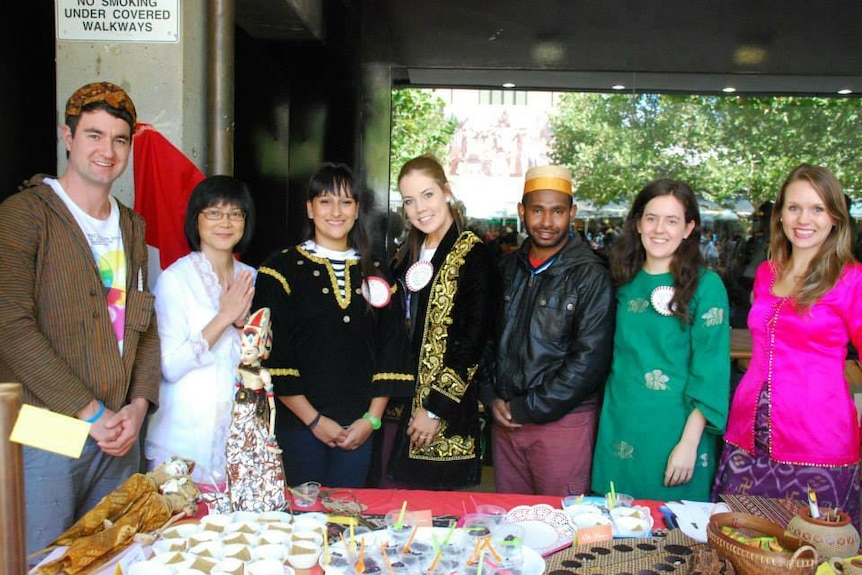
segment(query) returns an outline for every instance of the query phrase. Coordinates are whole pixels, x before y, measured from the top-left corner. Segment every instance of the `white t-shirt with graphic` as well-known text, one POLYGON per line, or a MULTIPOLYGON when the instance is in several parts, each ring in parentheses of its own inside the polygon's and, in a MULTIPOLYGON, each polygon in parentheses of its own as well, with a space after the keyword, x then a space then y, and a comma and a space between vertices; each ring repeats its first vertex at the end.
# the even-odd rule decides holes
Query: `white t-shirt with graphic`
POLYGON ((57 180, 45 177, 45 181, 63 201, 75 218, 89 244, 104 286, 108 309, 114 331, 116 335, 120 352, 122 353, 123 346, 126 300, 126 283, 127 268, 125 254, 119 222, 119 209, 115 198, 109 197, 111 209, 109 217, 104 220, 97 219, 84 212, 68 195, 57 180))

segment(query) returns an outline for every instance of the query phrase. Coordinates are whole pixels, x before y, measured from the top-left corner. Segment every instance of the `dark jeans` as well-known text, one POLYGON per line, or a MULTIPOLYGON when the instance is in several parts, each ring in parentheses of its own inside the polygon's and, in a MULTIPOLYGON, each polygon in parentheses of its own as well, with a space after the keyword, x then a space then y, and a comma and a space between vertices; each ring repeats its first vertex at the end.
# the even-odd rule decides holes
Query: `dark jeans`
POLYGON ((316 481, 327 487, 365 487, 371 459, 373 441, 371 437, 361 446, 355 450, 347 451, 337 448, 330 448, 315 437, 311 431, 303 428, 283 430, 276 430, 277 440, 283 451, 282 455, 287 483, 293 487, 307 481, 316 481))

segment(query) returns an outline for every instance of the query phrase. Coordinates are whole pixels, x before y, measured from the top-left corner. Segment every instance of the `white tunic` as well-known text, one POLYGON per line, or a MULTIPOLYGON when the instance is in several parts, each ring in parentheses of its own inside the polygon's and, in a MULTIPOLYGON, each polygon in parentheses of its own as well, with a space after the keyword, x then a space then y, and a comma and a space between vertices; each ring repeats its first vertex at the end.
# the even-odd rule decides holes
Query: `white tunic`
MULTIPOLYGON (((192 478, 200 483, 223 482, 225 477, 225 444, 231 413, 239 355, 240 341, 236 329, 226 329, 211 349, 201 332, 218 312, 220 288, 217 276, 208 260, 199 252, 192 252, 175 262, 159 276, 154 291, 161 346, 162 377, 160 385, 160 407, 150 420, 145 443, 146 458, 158 464, 174 454, 197 462, 192 478)), ((244 270, 256 273, 252 267, 235 261, 234 277, 244 270)))

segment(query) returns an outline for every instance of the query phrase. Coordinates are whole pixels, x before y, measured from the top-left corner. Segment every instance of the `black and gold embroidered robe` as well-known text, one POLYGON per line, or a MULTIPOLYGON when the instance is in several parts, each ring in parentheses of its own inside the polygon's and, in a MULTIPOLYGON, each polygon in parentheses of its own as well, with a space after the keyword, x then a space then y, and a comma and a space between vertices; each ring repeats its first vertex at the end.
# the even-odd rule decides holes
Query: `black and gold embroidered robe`
POLYGON ((490 338, 499 290, 496 268, 489 250, 475 234, 469 231, 459 234, 454 223, 436 250, 431 262, 434 268, 433 279, 418 292, 406 292, 404 277, 412 262, 405 258, 402 265, 393 270, 403 289, 398 291, 408 296, 405 307, 409 312, 408 328, 416 366, 416 392, 411 403, 404 405, 388 471, 391 478, 414 487, 433 489, 446 489, 479 483, 481 476, 480 430, 476 373, 481 358, 490 338), (419 447, 410 445, 406 430, 411 413, 422 406, 440 417, 440 427, 430 445, 419 447))

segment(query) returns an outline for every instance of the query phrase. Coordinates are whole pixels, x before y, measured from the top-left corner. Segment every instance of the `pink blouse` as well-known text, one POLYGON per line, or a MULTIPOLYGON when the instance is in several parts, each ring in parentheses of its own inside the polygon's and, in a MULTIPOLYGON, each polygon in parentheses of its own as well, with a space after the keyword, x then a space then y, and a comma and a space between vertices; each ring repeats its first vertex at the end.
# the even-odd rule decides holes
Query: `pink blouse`
POLYGON ((802 315, 796 311, 790 298, 775 296, 771 290, 777 276, 772 263, 768 261, 759 266, 754 283, 754 301, 747 321, 752 335, 752 357, 750 365, 733 397, 725 438, 729 442, 749 452, 754 453, 754 426, 758 397, 764 383, 770 386, 769 420, 770 456, 773 460, 794 464, 834 466, 857 463, 860 457, 860 435, 857 414, 844 374, 848 342, 852 341, 856 349, 862 350, 862 264, 847 265, 836 285, 802 315))

